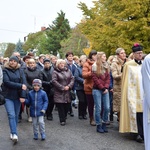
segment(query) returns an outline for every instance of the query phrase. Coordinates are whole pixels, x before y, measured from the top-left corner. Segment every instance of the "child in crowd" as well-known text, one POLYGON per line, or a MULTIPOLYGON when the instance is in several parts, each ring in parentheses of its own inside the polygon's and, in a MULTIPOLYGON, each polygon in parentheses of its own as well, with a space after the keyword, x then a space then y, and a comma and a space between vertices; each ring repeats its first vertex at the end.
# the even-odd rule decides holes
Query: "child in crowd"
POLYGON ((45 114, 48 104, 48 98, 46 92, 41 89, 42 83, 43 82, 39 79, 34 79, 32 83, 33 89, 34 90, 29 91, 28 95, 28 99, 25 100, 25 103, 29 105, 30 105, 30 114, 32 118, 33 124, 33 130, 34 136, 34 140, 38 140, 38 126, 40 131, 41 136, 41 140, 45 140, 46 137, 45 132, 44 113, 45 114))

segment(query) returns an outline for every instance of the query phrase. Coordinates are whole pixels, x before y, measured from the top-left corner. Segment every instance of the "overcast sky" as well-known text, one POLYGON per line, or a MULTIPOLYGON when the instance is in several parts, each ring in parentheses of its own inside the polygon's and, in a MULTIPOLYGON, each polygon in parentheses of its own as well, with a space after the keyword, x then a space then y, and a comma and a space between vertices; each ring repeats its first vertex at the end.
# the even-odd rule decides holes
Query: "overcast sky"
POLYGON ((4 42, 8 42, 17 43, 19 39, 23 42, 24 36, 28 35, 28 33, 32 33, 40 30, 42 25, 43 26, 49 27, 47 26, 52 23, 58 15, 56 14, 60 12, 61 9, 66 15, 66 17, 69 21, 72 28, 73 27, 78 23, 79 23, 83 16, 82 17, 82 12, 77 6, 80 1, 86 3, 88 7, 92 7, 92 0, 1 0, 0 3, 1 7, 0 8, 0 43, 4 42))

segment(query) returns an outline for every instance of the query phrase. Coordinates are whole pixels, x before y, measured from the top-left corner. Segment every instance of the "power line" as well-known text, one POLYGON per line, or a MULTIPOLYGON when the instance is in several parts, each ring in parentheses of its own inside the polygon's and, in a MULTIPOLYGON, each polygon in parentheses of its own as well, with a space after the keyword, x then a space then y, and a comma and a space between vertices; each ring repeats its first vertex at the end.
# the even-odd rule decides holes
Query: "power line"
POLYGON ((28 35, 28 32, 18 31, 6 29, 1 29, 0 27, 0 30, 4 31, 11 32, 23 33, 27 33, 28 35))

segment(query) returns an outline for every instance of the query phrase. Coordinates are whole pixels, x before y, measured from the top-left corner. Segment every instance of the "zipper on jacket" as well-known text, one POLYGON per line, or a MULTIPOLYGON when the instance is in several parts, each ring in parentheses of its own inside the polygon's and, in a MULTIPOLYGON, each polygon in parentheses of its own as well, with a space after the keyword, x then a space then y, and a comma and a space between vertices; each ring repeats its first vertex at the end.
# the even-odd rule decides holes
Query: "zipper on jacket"
POLYGON ((37 107, 36 109, 37 103, 37 91, 35 94, 35 118, 36 116, 36 111, 37 107))

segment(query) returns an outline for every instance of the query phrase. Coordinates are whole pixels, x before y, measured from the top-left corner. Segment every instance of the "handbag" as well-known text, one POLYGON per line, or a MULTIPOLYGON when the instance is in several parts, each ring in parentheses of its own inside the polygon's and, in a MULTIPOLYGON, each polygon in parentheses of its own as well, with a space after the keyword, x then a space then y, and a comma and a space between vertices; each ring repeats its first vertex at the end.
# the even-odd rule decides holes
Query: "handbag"
POLYGON ((2 83, 0 91, 0 95, 3 95, 1 96, 6 97, 8 94, 8 88, 3 84, 5 83, 2 83))
POLYGON ((4 96, 0 93, 0 105, 4 105, 6 101, 5 100, 4 96))
POLYGON ((76 99, 76 95, 73 90, 70 90, 70 98, 72 101, 76 99))

